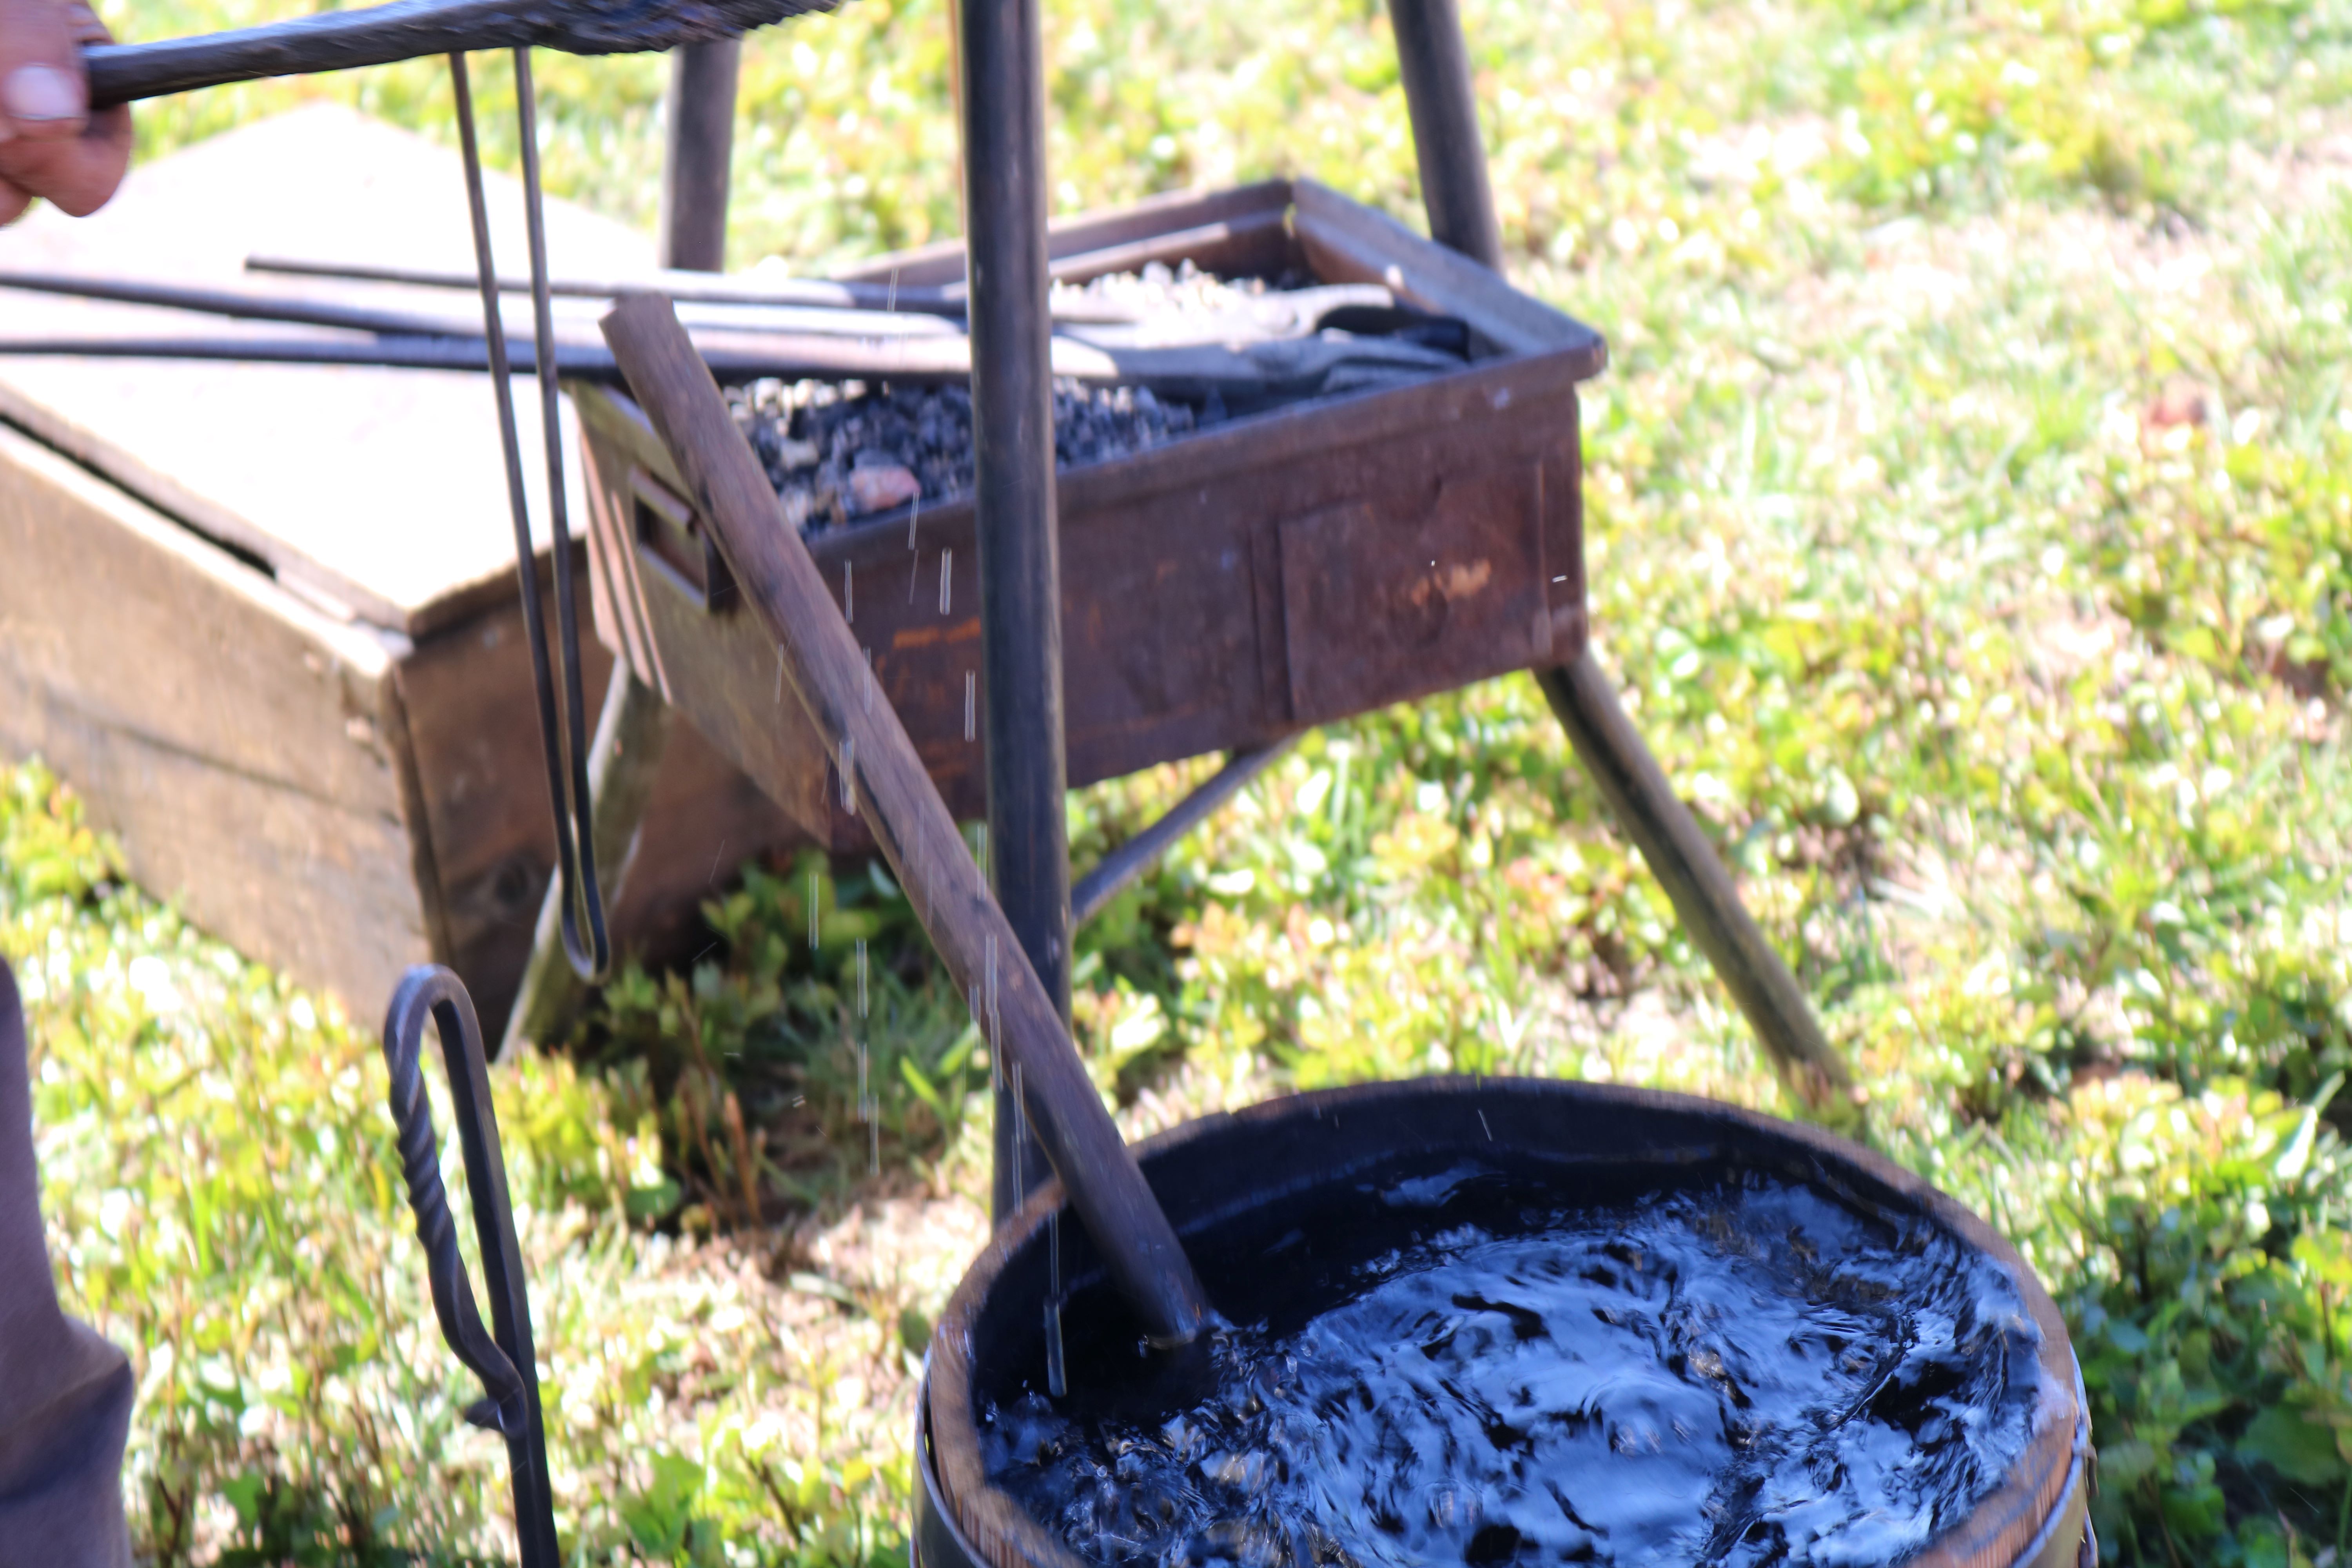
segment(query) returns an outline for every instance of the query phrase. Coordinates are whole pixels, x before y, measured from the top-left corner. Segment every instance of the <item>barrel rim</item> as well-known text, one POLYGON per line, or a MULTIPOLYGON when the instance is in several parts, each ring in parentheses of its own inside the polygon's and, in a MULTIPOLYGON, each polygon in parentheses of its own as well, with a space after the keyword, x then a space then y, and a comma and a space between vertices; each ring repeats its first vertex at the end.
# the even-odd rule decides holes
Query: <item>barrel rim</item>
MULTIPOLYGON (((1213 1132, 1404 1099, 1506 1092, 1689 1118, 1727 1144, 1781 1143, 1814 1161, 1819 1176, 1838 1182, 1838 1166, 1891 1193, 2007 1269, 2042 1334, 2042 1399, 2033 1436, 2000 1487, 1906 1563, 1906 1568, 1977 1568, 2011 1563, 2048 1531, 2068 1498, 2084 1409, 2078 1369, 2061 1313, 2036 1275, 2014 1247, 1972 1211, 1883 1155, 1815 1126, 1775 1118, 1702 1097, 1612 1084, 1547 1079, 1454 1075, 1377 1082, 1291 1094, 1181 1123, 1134 1146, 1140 1160, 1167 1154, 1213 1132)), ((929 1419, 931 1452, 949 1518, 984 1563, 1002 1568, 1091 1568, 1007 1495, 987 1485, 973 1405, 973 1344, 979 1315, 996 1279, 1065 1201, 1059 1178, 1050 1178, 997 1227, 958 1286, 937 1323, 930 1355, 930 1409, 961 1419, 929 1419)), ((1867 1208, 1871 1203, 1851 1191, 1839 1195, 1867 1208)))

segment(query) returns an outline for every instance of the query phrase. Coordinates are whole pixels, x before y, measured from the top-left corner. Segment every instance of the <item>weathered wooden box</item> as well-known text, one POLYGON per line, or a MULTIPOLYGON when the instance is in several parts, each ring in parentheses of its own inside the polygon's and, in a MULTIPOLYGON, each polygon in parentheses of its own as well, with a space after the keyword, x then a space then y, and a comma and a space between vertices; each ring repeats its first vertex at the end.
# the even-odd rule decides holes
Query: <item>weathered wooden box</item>
MULTIPOLYGON (((121 837, 135 879, 210 931, 373 1018, 406 964, 438 958, 459 970, 495 1032, 526 959, 553 851, 491 397, 482 376, 299 367, 46 359, 0 363, 0 759, 40 755, 79 790, 98 824, 121 837)), ((337 109, 312 109, 231 133, 135 171, 117 202, 79 223, 44 210, 0 234, 0 266, 235 282, 247 250, 446 265, 470 253, 457 154, 337 109)), ((793 833, 783 815, 695 736, 668 747, 636 868, 614 920, 625 940, 644 942, 687 923, 715 878, 793 833)), ((0 330, 206 330, 184 317, 0 291, 0 330)), ((549 206, 556 265, 621 271, 650 263, 643 237, 559 203, 549 206)), ((520 201, 504 182, 493 192, 502 259, 521 257, 520 201)), ((587 638, 590 703, 601 695, 611 658, 587 638)), ((535 400, 520 397, 526 450, 537 451, 535 400)))
MULTIPOLYGON (((1297 729, 1577 654, 1586 635, 1576 384, 1600 371, 1606 353, 1598 334, 1374 212, 1307 181, 1169 198, 1055 228, 1055 276, 1074 279, 1181 259, 1230 278, 1302 270, 1325 282, 1372 282, 1471 328, 1474 361, 1459 372, 1223 423, 1136 455, 1063 471, 1058 494, 1068 778, 1075 786, 1184 756, 1264 743, 1297 729)), ((844 811, 821 742, 780 684, 778 661, 749 610, 730 594, 671 462, 641 411, 622 393, 583 385, 573 392, 587 437, 597 632, 819 841, 841 849, 865 842, 862 823, 844 811)), ((811 549, 934 778, 959 816, 984 811, 977 704, 983 704, 973 510, 962 500, 816 535, 811 549)), ((880 260, 860 275, 913 285, 961 281, 961 250, 941 247, 880 260)))

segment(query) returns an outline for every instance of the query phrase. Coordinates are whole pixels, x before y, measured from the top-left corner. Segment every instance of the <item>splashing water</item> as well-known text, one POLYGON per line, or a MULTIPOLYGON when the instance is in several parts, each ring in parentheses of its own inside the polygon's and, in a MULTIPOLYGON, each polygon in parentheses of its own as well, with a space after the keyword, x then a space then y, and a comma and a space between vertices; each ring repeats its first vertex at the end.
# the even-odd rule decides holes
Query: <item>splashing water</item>
MULTIPOLYGON (((1213 1347, 1214 1393, 1175 1415, 1142 1415, 1099 1386, 1058 1402, 1032 1392, 987 1407, 982 1434, 990 1476, 1087 1561, 1111 1568, 1229 1563, 1246 1568, 1528 1563, 1883 1565, 1903 1562, 1996 1487, 2033 1436, 2042 1387, 2038 1333, 2007 1273, 1929 1221, 1874 1222, 1811 1190, 1745 1174, 1706 1186, 1580 1210, 1496 1209, 1354 1266, 1337 1302, 1296 1327, 1225 1328, 1213 1347)), ((1444 1206, 1482 1173, 1465 1167, 1379 1189, 1385 1205, 1412 1210, 1444 1206)))

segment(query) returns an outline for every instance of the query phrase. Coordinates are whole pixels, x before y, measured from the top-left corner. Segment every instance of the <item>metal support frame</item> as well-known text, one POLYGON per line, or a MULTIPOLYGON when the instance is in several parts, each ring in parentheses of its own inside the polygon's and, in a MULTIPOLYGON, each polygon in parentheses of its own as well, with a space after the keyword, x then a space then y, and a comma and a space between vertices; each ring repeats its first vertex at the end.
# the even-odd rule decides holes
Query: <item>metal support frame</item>
MULTIPOLYGON (((658 692, 636 679, 625 658, 615 660, 591 747, 587 773, 592 807, 591 838, 611 904, 616 909, 635 857, 639 833, 672 721, 671 710, 658 692)), ((540 911, 533 946, 497 1053, 501 1058, 520 1042, 542 1043, 561 1037, 585 1001, 590 988, 569 962, 562 943, 560 889, 551 882, 540 911)))
POLYGON ((1116 896, 1179 841, 1292 747, 1298 737, 1294 733, 1264 747, 1232 752, 1225 765, 1139 832, 1107 854, 1072 889, 1071 918, 1074 928, 1089 922, 1116 896))
MULTIPOLYGON (((1607 805, 1666 892, 1682 921, 1746 1016, 1785 1084, 1822 1119, 1843 1122, 1855 1115, 1845 1073, 1790 971, 1745 909, 1731 877, 1622 710, 1606 676, 1585 650, 1570 665, 1537 671, 1538 683, 1607 805)), ((1389 0, 1432 235, 1437 241, 1501 272, 1501 242, 1477 121, 1474 87, 1456 0, 1389 0)))
POLYGON ((1409 110, 1423 193, 1433 238, 1500 273, 1503 269, 1501 241, 1477 115, 1466 45, 1456 0, 1390 0, 1390 12, 1409 110))
POLYGON ((664 268, 714 272, 723 270, 731 166, 731 150, 741 48, 740 38, 683 47, 672 52, 667 102, 668 128, 658 228, 658 265, 664 268))
MULTIPOLYGON (((962 0, 957 10, 969 265, 978 559, 980 581, 988 816, 987 867, 998 900, 1032 966, 1066 1024, 1070 1015, 1069 877, 1065 813, 1066 790, 1050 337, 1044 78, 1038 0, 962 0)), ((1000 1073, 994 1103, 992 1212, 1002 1218, 1047 1170, 1034 1144, 1022 1148, 1009 1088, 1000 1073)))

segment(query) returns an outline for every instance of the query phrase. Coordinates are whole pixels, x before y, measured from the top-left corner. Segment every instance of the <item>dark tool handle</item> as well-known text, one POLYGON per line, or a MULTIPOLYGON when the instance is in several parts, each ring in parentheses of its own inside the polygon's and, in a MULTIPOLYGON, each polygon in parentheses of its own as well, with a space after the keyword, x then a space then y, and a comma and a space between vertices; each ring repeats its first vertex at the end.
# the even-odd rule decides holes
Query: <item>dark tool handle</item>
MULTIPOLYGON (((397 1143, 418 1237, 426 1253, 431 1295, 445 1339, 455 1354, 481 1381, 487 1398, 466 1412, 469 1422, 509 1436, 522 1431, 523 1383, 520 1373, 480 1319, 438 1166, 439 1152, 420 1063, 425 1022, 441 1008, 459 1011, 436 983, 447 970, 412 970, 395 996, 386 1023, 383 1045, 390 1081, 389 1103, 397 1127, 397 1143)), ((455 1028, 441 1024, 445 1054, 456 1036, 459 1051, 478 1037, 467 1001, 455 1028)))
POLYGON ((93 47, 83 51, 93 109, 244 80, 373 66, 444 53, 536 46, 584 54, 666 50, 679 45, 719 39, 806 10, 829 7, 805 0, 667 0, 655 4, 617 4, 608 0, 393 0, 388 4, 353 10, 329 10, 257 26, 187 38, 93 47))
POLYGON ((389 1076, 389 1101, 417 1236, 426 1253, 431 1296, 445 1339, 455 1354, 481 1381, 486 1396, 466 1409, 468 1423, 499 1433, 508 1440, 523 1568, 557 1568, 556 1542, 523 1277, 490 1097, 481 1032, 470 997, 454 972, 425 963, 407 970, 388 1008, 382 1042, 389 1076), (481 1321, 438 1167, 438 1147, 420 1066, 424 1029, 429 1018, 439 1031, 496 1331, 481 1321))
POLYGON ((695 506, 713 530, 742 594, 776 641, 785 676, 847 776, 878 843, 956 984, 980 1004, 999 1072, 1019 1066, 1029 1122, 1121 1290, 1155 1342, 1181 1343, 1197 1334, 1211 1310, 1181 1245, 1102 1104, 1051 1001, 1025 957, 890 703, 874 689, 871 670, 714 381, 665 298, 627 295, 604 321, 604 331, 626 380, 682 471, 695 506))

